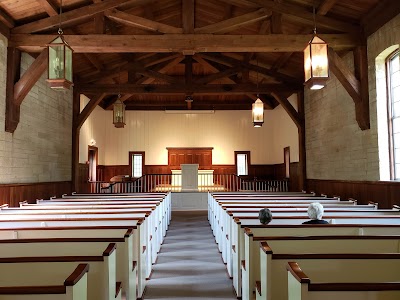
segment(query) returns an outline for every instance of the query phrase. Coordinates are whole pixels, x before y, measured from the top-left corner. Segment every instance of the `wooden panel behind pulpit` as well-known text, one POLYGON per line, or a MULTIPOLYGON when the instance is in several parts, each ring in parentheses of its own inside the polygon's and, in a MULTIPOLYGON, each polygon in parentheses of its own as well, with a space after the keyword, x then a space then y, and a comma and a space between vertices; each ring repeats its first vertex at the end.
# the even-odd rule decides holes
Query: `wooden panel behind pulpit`
POLYGON ((197 147, 189 148, 185 147, 181 148, 172 148, 168 147, 168 165, 171 170, 174 169, 174 170, 181 169, 181 164, 198 164, 200 170, 207 170, 212 169, 212 153, 213 147, 197 147))

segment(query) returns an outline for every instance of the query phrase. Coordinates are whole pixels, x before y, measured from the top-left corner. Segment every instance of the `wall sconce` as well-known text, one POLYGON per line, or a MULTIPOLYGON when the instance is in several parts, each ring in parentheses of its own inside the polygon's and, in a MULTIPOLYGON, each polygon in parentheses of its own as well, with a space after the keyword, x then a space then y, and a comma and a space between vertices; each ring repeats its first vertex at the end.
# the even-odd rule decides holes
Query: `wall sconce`
POLYGON ((262 101, 261 101, 258 96, 256 100, 252 105, 252 115, 253 123, 254 127, 261 127, 264 122, 264 105, 262 101))

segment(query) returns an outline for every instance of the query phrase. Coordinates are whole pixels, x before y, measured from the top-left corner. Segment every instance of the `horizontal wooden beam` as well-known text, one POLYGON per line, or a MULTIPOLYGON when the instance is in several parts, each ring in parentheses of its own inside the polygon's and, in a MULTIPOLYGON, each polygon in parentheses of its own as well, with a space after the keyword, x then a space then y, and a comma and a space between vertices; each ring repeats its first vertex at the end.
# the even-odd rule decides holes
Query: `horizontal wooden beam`
POLYGON ((15 26, 15 24, 14 20, 7 12, 0 8, 0 22, 1 22, 9 28, 11 28, 15 26))
POLYGON ((115 9, 105 12, 105 16, 112 20, 127 26, 131 26, 150 31, 154 32, 163 33, 175 34, 176 33, 183 33, 183 29, 164 24, 151 20, 137 16, 115 9))
MULTIPOLYGON (((86 19, 91 17, 98 13, 103 12, 109 9, 128 3, 138 3, 142 4, 144 0, 105 0, 102 2, 93 4, 78 8, 67 12, 63 12, 61 16, 61 21, 64 27, 65 26, 78 20, 86 19)), ((54 28, 58 27, 60 23, 60 16, 55 15, 36 21, 32 22, 19 26, 13 28, 11 33, 30 33, 37 32, 54 28)))
POLYGON ((320 15, 326 15, 330 9, 334 6, 337 1, 338 0, 323 0, 319 5, 317 10, 317 14, 320 15))
POLYGON ((400 5, 398 1, 394 0, 380 0, 375 7, 362 17, 361 21, 366 37, 370 36, 372 34, 376 31, 386 23, 392 19, 400 13, 400 5))
POLYGON ((38 2, 40 3, 46 12, 49 16, 57 16, 58 14, 58 8, 50 1, 52 0, 39 0, 38 2))
POLYGON ((81 93, 86 93, 93 94, 97 93, 114 94, 122 93, 123 94, 151 94, 166 95, 164 94, 176 95, 185 94, 183 95, 192 94, 206 95, 223 94, 240 95, 248 93, 253 93, 268 94, 272 92, 277 92, 281 93, 286 92, 297 92, 298 90, 290 86, 282 84, 265 84, 257 85, 248 83, 250 84, 221 84, 199 85, 194 84, 190 85, 181 84, 167 85, 153 85, 131 84, 75 84, 74 88, 81 93))
POLYGON ((243 26, 257 22, 271 16, 271 12, 267 9, 261 8, 259 10, 242 15, 225 20, 198 28, 195 28, 194 31, 196 33, 220 33, 218 34, 230 32, 239 28, 243 26))
MULTIPOLYGON (((208 52, 302 52, 312 37, 312 34, 295 34, 291 35, 285 34, 263 35, 224 35, 202 34, 175 34, 153 35, 92 35, 64 35, 65 39, 74 50, 75 52, 86 53, 107 53, 130 52, 177 52, 181 53, 185 52, 189 53, 208 52)), ((28 52, 36 52, 40 51, 51 41, 57 37, 56 35, 11 34, 9 45, 28 52)), ((336 50, 351 49, 361 44, 358 36, 346 34, 320 34, 319 36, 327 42, 329 46, 336 50)))

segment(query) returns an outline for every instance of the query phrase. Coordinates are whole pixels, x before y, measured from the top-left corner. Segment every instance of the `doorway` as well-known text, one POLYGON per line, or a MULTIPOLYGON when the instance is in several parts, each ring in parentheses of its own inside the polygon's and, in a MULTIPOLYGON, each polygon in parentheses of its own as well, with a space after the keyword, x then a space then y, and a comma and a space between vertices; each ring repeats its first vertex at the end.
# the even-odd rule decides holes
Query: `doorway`
POLYGON ((88 180, 94 182, 92 181, 97 181, 97 175, 98 155, 98 148, 94 146, 88 146, 88 161, 89 169, 88 180))

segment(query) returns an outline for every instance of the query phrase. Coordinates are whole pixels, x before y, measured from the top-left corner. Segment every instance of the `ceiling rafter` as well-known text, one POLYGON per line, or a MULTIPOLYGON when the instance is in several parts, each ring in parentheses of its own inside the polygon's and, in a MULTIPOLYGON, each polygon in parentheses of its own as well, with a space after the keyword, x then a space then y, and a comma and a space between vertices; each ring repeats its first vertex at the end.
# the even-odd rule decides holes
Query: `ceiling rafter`
POLYGON ((7 12, 0 8, 0 22, 1 22, 6 26, 9 28, 13 28, 15 26, 15 22, 14 20, 7 12))
POLYGON ((246 0, 218 0, 218 1, 226 3, 230 5, 233 5, 238 7, 247 8, 259 8, 260 6, 256 4, 246 0))
POLYGON ((259 9, 259 10, 239 16, 235 17, 216 23, 204 26, 199 28, 195 28, 194 31, 196 33, 225 33, 233 31, 243 26, 260 21, 271 16, 271 12, 263 8, 259 9))
MULTIPOLYGON (((314 25, 314 14, 301 6, 293 4, 275 2, 271 0, 248 0, 273 11, 288 15, 303 23, 314 25)), ((350 32, 357 33, 361 32, 361 27, 357 25, 332 18, 324 16, 318 16, 318 27, 322 27, 343 32, 350 32)))
MULTIPOLYGON (((311 38, 313 34, 285 34, 263 35, 239 35, 195 34, 175 34, 153 35, 88 35, 64 35, 65 39, 77 53, 97 53, 142 52, 155 52, 164 53, 177 52, 181 53, 186 52, 190 53, 207 52, 298 52, 303 51, 305 46, 311 38)), ((20 34, 11 34, 9 44, 10 45, 29 52, 37 52, 42 50, 48 42, 56 38, 56 35, 20 34)), ((330 47, 339 50, 351 49, 361 44, 360 36, 349 34, 319 34, 320 37, 329 43, 330 47)))
POLYGON ((128 26, 131 26, 150 31, 154 32, 163 33, 175 34, 176 33, 183 33, 183 29, 164 24, 151 20, 130 14, 116 9, 112 9, 105 12, 105 16, 114 21, 128 26))
POLYGON ((206 84, 211 82, 225 77, 229 77, 238 73, 243 69, 241 66, 235 66, 222 71, 221 71, 217 73, 211 74, 203 77, 195 82, 197 84, 206 84))
POLYGON ((335 4, 338 1, 336 0, 323 0, 318 7, 317 12, 318 15, 326 15, 329 11, 335 4))
POLYGON ((253 93, 268 94, 272 92, 296 92, 300 89, 284 84, 264 84, 258 85, 251 83, 245 84, 213 84, 203 85, 194 84, 188 85, 184 84, 174 85, 167 85, 163 84, 159 85, 127 84, 75 84, 74 89, 82 93, 86 93, 93 94, 97 93, 114 94, 118 91, 122 94, 145 94, 164 95, 168 94, 173 95, 186 95, 191 93, 201 95, 217 95, 221 94, 232 95, 242 95, 246 93, 253 93))
POLYGON ((182 1, 182 23, 183 33, 187 33, 192 34, 194 33, 195 21, 195 0, 184 0, 186 1, 182 1))
MULTIPOLYGON (((168 63, 157 70, 154 70, 162 74, 164 74, 170 69, 178 64, 184 60, 185 56, 182 55, 174 59, 168 63)), ((140 80, 136 83, 141 84, 149 84, 153 82, 154 82, 155 79, 153 78, 146 78, 142 80, 140 80)))
MULTIPOLYGON (((105 0, 105 1, 89 5, 65 12, 61 16, 61 21, 64 27, 69 24, 81 19, 87 19, 93 16, 98 13, 103 12, 109 9, 117 7, 123 4, 130 3, 139 3, 143 6, 143 0, 105 0)), ((12 29, 12 33, 30 33, 37 32, 54 28, 58 28, 60 21, 60 16, 56 15, 49 17, 15 27, 12 29)))
POLYGON ((58 9, 56 5, 50 0, 38 0, 41 4, 46 12, 49 16, 57 16, 58 14, 58 9))

